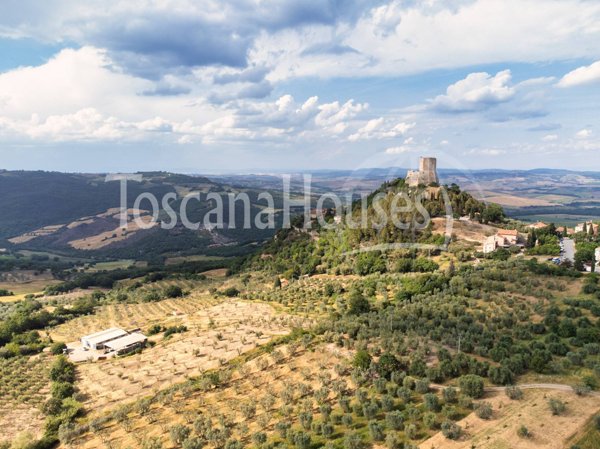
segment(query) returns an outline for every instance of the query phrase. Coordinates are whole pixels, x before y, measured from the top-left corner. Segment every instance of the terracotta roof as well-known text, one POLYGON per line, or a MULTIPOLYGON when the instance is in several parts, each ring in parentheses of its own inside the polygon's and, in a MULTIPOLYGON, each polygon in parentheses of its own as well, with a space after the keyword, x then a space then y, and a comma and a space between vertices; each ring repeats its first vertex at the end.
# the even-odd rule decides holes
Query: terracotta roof
POLYGON ((516 236, 518 235, 518 231, 516 230, 509 230, 501 229, 496 233, 499 235, 503 235, 516 236))
POLYGON ((527 227, 532 228, 539 229, 548 226, 546 223, 542 222, 538 221, 540 222, 533 223, 535 224, 531 224, 527 227))

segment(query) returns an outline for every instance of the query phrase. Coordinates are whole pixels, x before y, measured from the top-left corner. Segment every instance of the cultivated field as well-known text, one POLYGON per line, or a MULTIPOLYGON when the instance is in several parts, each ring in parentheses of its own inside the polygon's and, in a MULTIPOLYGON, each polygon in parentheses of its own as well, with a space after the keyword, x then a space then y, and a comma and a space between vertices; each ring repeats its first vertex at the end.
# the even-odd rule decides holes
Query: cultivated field
POLYGON ((296 319, 276 313, 272 307, 266 304, 229 300, 222 301, 202 299, 193 297, 142 304, 125 304, 105 307, 99 314, 78 319, 64 325, 52 333, 53 338, 71 342, 82 335, 111 326, 117 326, 127 329, 140 328, 144 330, 153 324, 160 324, 166 327, 184 324, 188 329, 185 333, 173 335, 167 339, 159 335, 153 338, 157 345, 145 349, 142 353, 120 358, 79 364, 77 387, 86 397, 84 404, 88 412, 95 412, 153 393, 194 376, 198 376, 205 370, 217 368, 224 363, 270 340, 273 336, 287 334, 293 325, 298 324, 296 319))
POLYGON ((28 232, 18 236, 8 239, 8 241, 14 244, 20 244, 25 243, 38 237, 51 235, 59 230, 66 225, 61 224, 59 225, 54 225, 46 226, 36 230, 28 232))
POLYGON ((49 383, 48 374, 51 357, 46 355, 37 355, 32 357, 15 357, 8 359, 0 359, 0 443, 5 439, 10 440, 22 433, 28 433, 35 436, 41 436, 43 428, 44 417, 39 408, 49 396, 49 383))
POLYGON ((80 337, 109 327, 120 327, 127 329, 146 328, 154 324, 169 325, 190 324, 190 316, 212 306, 217 304, 220 300, 201 294, 196 293, 184 298, 169 299, 155 302, 128 304, 112 304, 100 307, 93 315, 79 317, 52 329, 50 334, 54 341, 72 342, 78 341, 80 337))
MULTIPOLYGON (((114 243, 129 239, 143 228, 139 226, 135 220, 130 220, 125 227, 121 228, 118 224, 115 228, 95 235, 89 236, 74 240, 68 242, 71 247, 81 250, 93 250, 105 247, 114 243)), ((152 222, 150 216, 143 216, 139 218, 143 222, 145 227, 151 228, 157 226, 159 222, 152 222)), ((115 223, 117 223, 115 215, 115 223)))
MULTIPOLYGON (((165 448, 174 447, 169 439, 169 429, 178 424, 190 426, 201 416, 215 423, 226 422, 231 431, 231 436, 248 445, 252 444, 250 435, 259 431, 272 433, 283 411, 299 407, 318 414, 318 405, 312 398, 313 393, 327 385, 328 390, 339 376, 335 367, 346 359, 331 345, 323 345, 308 351, 296 345, 280 348, 269 354, 265 354, 237 366, 223 386, 214 389, 209 386, 185 387, 170 391, 162 391, 149 402, 140 401, 116 421, 111 421, 103 425, 93 433, 87 433, 81 440, 81 448, 112 447, 137 447, 154 437, 163 442, 165 448)), ((324 401, 334 403, 335 392, 331 391, 324 401)))

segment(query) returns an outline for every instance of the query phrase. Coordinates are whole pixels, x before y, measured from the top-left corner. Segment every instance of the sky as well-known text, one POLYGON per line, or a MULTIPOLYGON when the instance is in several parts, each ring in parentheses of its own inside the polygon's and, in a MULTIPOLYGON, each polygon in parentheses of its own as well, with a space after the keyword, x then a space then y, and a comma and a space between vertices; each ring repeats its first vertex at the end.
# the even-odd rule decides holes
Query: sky
POLYGON ((142 170, 164 170, 188 173, 292 171, 314 169, 354 169, 372 167, 415 167, 419 156, 437 156, 438 167, 465 169, 495 168, 512 169, 553 168, 600 171, 600 2, 593 0, 408 0, 386 1, 301 0, 105 1, 101 2, 2 0, 0 19, 0 168, 93 172, 128 172, 142 170))

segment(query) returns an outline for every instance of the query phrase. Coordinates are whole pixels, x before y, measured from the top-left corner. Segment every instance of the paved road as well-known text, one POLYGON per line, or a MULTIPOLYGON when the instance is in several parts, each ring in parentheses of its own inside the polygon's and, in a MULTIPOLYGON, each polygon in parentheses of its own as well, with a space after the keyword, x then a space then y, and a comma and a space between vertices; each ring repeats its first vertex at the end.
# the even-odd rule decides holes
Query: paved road
POLYGON ((575 258, 575 244, 573 240, 569 238, 565 238, 561 241, 563 241, 564 249, 564 253, 563 258, 572 262, 574 262, 575 258))

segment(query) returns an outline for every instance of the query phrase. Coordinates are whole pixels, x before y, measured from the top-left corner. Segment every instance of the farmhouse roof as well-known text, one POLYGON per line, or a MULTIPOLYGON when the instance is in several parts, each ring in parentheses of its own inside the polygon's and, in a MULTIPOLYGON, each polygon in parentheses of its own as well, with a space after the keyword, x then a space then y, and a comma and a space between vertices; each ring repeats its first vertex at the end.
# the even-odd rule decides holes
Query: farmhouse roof
POLYGON ((497 234, 501 236, 505 235, 508 236, 516 236, 518 235, 518 231, 516 230, 511 230, 501 229, 499 230, 498 230, 497 234))
POLYGON ((540 229, 548 226, 546 223, 539 221, 538 222, 531 224, 527 227, 534 229, 540 229))
POLYGON ((142 343, 146 341, 147 337, 140 333, 132 333, 116 339, 106 343, 105 346, 112 350, 118 351, 126 348, 138 343, 142 343))
POLYGON ((118 328, 111 328, 105 330, 88 335, 81 338, 81 340, 86 340, 91 344, 95 344, 118 338, 122 336, 127 335, 127 332, 122 329, 118 328))

